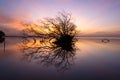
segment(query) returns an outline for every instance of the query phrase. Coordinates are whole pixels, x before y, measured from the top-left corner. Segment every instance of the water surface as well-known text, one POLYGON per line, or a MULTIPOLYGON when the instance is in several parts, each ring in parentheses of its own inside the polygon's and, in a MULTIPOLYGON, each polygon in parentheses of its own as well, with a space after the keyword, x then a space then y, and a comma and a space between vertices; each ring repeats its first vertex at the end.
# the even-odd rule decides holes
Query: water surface
MULTIPOLYGON (((120 40, 118 39, 112 39, 108 42, 102 42, 101 39, 83 39, 79 38, 75 45, 75 51, 73 56, 68 58, 71 58, 68 65, 63 68, 61 68, 58 64, 57 66, 54 64, 43 64, 39 63, 39 59, 38 61, 34 60, 28 60, 24 59, 25 56, 22 50, 21 41, 23 40, 20 38, 6 38, 5 43, 6 47, 4 53, 4 43, 0 43, 0 80, 42 80, 120 80, 120 40)), ((62 66, 66 65, 67 64, 63 63, 62 66)), ((57 62, 57 59, 53 60, 55 61, 56 60, 57 62)))

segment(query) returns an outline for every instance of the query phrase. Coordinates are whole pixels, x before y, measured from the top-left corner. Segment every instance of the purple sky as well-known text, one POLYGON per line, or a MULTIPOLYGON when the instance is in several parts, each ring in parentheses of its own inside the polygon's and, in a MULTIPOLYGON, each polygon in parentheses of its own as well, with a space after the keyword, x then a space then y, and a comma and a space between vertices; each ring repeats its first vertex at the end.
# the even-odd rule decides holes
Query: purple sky
POLYGON ((0 30, 6 31, 6 33, 10 34, 14 34, 18 32, 18 31, 22 29, 21 22, 26 21, 30 21, 34 22, 45 17, 52 17, 56 16, 58 12, 65 11, 72 14, 73 21, 78 27, 76 28, 80 30, 82 34, 87 35, 89 34, 94 35, 99 35, 109 34, 119 35, 120 33, 120 0, 0 0, 0 30))

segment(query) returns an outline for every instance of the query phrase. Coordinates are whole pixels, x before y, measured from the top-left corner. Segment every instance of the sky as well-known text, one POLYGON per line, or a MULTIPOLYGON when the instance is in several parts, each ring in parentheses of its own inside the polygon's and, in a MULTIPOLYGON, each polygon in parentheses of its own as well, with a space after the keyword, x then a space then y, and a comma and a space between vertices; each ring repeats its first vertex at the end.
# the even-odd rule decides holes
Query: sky
POLYGON ((77 25, 77 29, 80 31, 80 35, 83 36, 100 36, 109 35, 116 36, 120 36, 120 0, 0 0, 0 30, 4 31, 7 35, 11 35, 20 34, 20 32, 23 28, 23 26, 21 24, 22 22, 27 21, 33 22, 37 21, 46 17, 55 17, 58 13, 59 12, 66 11, 64 12, 71 13, 72 15, 72 21, 77 25))

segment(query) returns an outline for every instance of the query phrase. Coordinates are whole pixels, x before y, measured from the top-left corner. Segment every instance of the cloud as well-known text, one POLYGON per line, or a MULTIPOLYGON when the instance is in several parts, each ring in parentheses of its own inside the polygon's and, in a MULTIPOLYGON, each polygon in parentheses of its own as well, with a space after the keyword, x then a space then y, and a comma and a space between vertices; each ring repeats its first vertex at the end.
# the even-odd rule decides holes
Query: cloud
POLYGON ((0 12, 0 24, 9 23, 11 23, 13 20, 13 18, 7 15, 1 11, 0 12))
POLYGON ((23 26, 22 25, 23 22, 27 22, 27 18, 28 20, 31 16, 31 14, 26 14, 22 15, 14 14, 10 15, 5 13, 4 11, 0 10, 1 14, 0 12, 0 30, 4 31, 6 35, 20 35, 21 34, 21 30, 25 27, 23 26))

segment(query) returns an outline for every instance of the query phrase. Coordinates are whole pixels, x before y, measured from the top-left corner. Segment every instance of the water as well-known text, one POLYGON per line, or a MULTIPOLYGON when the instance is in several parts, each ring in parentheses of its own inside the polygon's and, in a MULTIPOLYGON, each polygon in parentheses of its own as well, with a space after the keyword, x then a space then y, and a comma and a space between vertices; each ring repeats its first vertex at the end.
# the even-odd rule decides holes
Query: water
MULTIPOLYGON (((6 42, 5 40, 6 45, 5 52, 4 51, 3 43, 0 43, 0 80, 120 80, 120 40, 118 39, 112 39, 108 42, 102 42, 101 39, 84 39, 80 38, 76 43, 75 47, 76 51, 73 52, 73 55, 68 57, 68 64, 66 65, 65 61, 63 61, 62 66, 64 66, 64 68, 61 68, 58 64, 57 66, 53 63, 45 63, 41 64, 39 61, 39 59, 34 59, 34 57, 31 61, 31 58, 24 59, 25 55, 23 52, 21 44, 22 39, 20 38, 6 38, 6 42)), ((54 59, 54 61, 59 61, 58 59, 54 59)))

